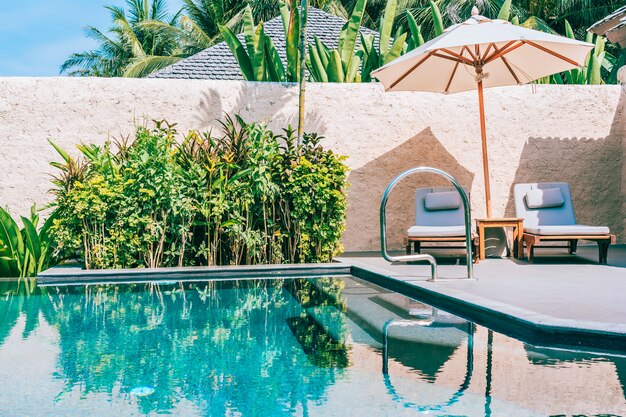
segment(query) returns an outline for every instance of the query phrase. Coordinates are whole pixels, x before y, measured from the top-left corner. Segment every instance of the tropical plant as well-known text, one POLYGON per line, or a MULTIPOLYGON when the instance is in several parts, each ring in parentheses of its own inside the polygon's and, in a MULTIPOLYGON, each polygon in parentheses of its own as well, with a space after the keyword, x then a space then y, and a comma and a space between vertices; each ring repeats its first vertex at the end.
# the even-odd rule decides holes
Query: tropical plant
POLYGON ((370 72, 376 69, 399 57, 405 48, 405 42, 408 34, 398 32, 390 47, 393 24, 396 16, 397 4, 397 0, 388 0, 383 17, 380 24, 378 45, 375 45, 375 40, 373 35, 364 35, 360 32, 361 40, 361 46, 357 54, 362 62, 361 69, 361 78, 362 82, 367 82, 371 81, 370 72))
POLYGON ((301 147, 297 147, 294 129, 285 129, 284 135, 276 135, 261 124, 248 124, 238 117, 228 118, 222 123, 223 136, 217 137, 209 133, 189 132, 181 143, 177 143, 175 127, 164 122, 157 122, 154 128, 139 127, 133 143, 124 140, 102 146, 80 145, 81 158, 77 161, 63 152, 64 163, 54 163, 61 172, 54 181, 55 205, 58 214, 51 227, 59 253, 83 259, 87 268, 104 268, 281 263, 328 261, 342 249, 339 240, 344 229, 346 204, 346 168, 341 157, 322 148, 316 134, 304 134, 301 147))
POLYGON ((220 26, 220 30, 223 37, 238 63, 245 79, 251 81, 297 82, 300 77, 299 43, 300 39, 300 14, 295 0, 289 7, 285 2, 280 2, 280 11, 284 29, 286 44, 286 54, 287 68, 283 63, 271 38, 265 34, 262 22, 255 26, 252 8, 248 6, 244 11, 243 18, 243 35, 245 43, 245 48, 234 32, 226 26, 220 26))
POLYGON ((359 70, 361 63, 361 58, 355 53, 355 49, 360 31, 367 0, 357 0, 351 15, 340 32, 337 49, 332 50, 325 45, 315 36, 315 45, 310 45, 307 63, 313 81, 322 82, 361 82, 361 77, 359 70))
POLYGON ((60 260, 55 254, 52 243, 51 228, 56 216, 52 214, 38 231, 39 216, 34 205, 28 218, 20 216, 24 227, 20 228, 7 211, 0 207, 0 277, 30 277, 35 276, 40 272, 57 264, 60 260))
POLYGON ((75 76, 94 76, 115 77, 120 76, 141 77, 175 62, 187 55, 181 45, 179 38, 170 30, 165 29, 179 26, 180 11, 170 17, 167 12, 166 0, 154 0, 150 3, 146 0, 126 0, 128 11, 116 6, 105 6, 110 12, 113 25, 108 36, 100 30, 92 26, 88 26, 85 30, 86 36, 98 42, 99 46, 95 50, 72 54, 62 65, 60 71, 75 76))
MULTIPOLYGON (((361 34, 361 45, 357 53, 361 59, 362 63, 361 70, 361 78, 362 82, 368 82, 372 81, 371 74, 372 71, 383 66, 404 54, 422 45, 425 41, 421 31, 421 27, 410 12, 405 11, 405 15, 409 32, 405 32, 402 27, 399 26, 395 34, 395 38, 391 38, 393 28, 398 4, 397 0, 387 0, 385 11, 378 30, 380 35, 377 43, 373 35, 365 35, 361 34)), ((430 1, 430 11, 435 37, 443 33, 443 23, 438 6, 432 1, 430 1)))

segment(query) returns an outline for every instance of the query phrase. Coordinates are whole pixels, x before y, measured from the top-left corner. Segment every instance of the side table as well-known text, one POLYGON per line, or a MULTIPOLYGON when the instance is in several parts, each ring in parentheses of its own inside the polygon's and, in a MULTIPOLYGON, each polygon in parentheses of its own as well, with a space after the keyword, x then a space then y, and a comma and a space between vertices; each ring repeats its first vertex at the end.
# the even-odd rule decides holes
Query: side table
POLYGON ((477 220, 476 218, 477 232, 479 239, 479 260, 485 260, 485 229, 490 228, 511 227, 513 234, 513 255, 519 259, 523 259, 523 254, 524 250, 523 245, 523 218, 482 218, 477 220))

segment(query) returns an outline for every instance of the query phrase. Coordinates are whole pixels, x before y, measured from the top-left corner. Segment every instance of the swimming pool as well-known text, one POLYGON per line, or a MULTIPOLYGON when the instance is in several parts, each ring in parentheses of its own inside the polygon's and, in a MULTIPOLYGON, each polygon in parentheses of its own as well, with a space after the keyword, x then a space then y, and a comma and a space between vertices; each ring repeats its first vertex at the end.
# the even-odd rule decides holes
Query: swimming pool
POLYGON ((0 282, 0 414, 4 416, 47 415, 72 416, 182 415, 187 416, 412 416, 423 414, 445 416, 505 416, 626 414, 626 358, 616 355, 549 349, 530 345, 359 279, 345 276, 308 279, 273 279, 35 287, 29 280, 0 282))

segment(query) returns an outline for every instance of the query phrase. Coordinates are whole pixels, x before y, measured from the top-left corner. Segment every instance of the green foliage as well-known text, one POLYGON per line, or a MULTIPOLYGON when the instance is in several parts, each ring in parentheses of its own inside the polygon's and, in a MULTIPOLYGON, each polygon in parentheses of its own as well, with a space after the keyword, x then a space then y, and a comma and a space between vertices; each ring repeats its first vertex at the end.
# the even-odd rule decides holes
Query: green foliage
MULTIPOLYGON (((396 15, 397 4, 397 0, 388 0, 384 15, 378 30, 380 34, 378 45, 376 45, 373 35, 365 36, 361 35, 361 45, 357 54, 361 59, 363 63, 361 67, 361 78, 362 82, 372 82, 371 72, 387 64, 405 53, 414 49, 420 46, 425 42, 421 30, 421 26, 417 24, 415 19, 411 13, 406 12, 406 18, 409 32, 404 32, 402 27, 399 28, 392 43, 391 40, 391 33, 396 15), (406 44, 409 33, 410 37, 406 44)), ((436 35, 443 33, 443 24, 440 11, 437 5, 431 1, 431 16, 436 35)))
POLYGON ((226 26, 220 26, 219 29, 224 39, 237 61, 245 80, 252 81, 297 82, 300 76, 299 52, 300 28, 300 19, 298 9, 295 3, 290 7, 281 1, 281 15, 285 32, 287 63, 286 69, 271 38, 265 34, 262 22, 255 26, 252 8, 248 6, 243 13, 243 32, 245 43, 245 48, 234 32, 226 26))
POLYGON ((398 34, 391 44, 391 34, 396 13, 397 5, 397 0, 389 0, 383 16, 379 30, 380 35, 378 45, 375 45, 373 34, 365 36, 361 33, 361 46, 357 54, 360 58, 362 62, 361 69, 361 78, 362 82, 367 82, 371 81, 371 72, 380 67, 392 61, 400 56, 405 48, 405 41, 407 37, 407 33, 398 34))
POLYGON ((322 148, 317 134, 305 134, 302 147, 296 147, 293 129, 285 129, 285 135, 276 135, 259 123, 246 124, 240 117, 228 118, 222 123, 224 136, 216 137, 209 133, 189 132, 181 143, 175 142, 176 132, 173 125, 158 121, 153 129, 138 128, 135 142, 119 141, 114 151, 112 144, 80 146, 81 160, 77 161, 62 153, 65 163, 53 163, 61 172, 54 181, 58 216, 52 228, 60 253, 83 258, 86 268, 110 268, 276 263, 321 262, 328 261, 341 250, 339 239, 344 229, 346 204, 345 190, 347 169, 341 157, 322 148))
POLYGON ((410 35, 408 41, 407 48, 407 52, 412 50, 424 44, 425 42, 424 38, 421 32, 421 26, 417 24, 417 22, 412 14, 406 10, 405 15, 410 35))
MULTIPOLYGON (((605 47, 606 41, 604 37, 597 36, 588 32, 585 41, 594 44, 594 47, 586 58, 585 66, 582 68, 578 68, 554 75, 550 78, 549 82, 557 84, 603 84, 606 82, 603 77, 603 70, 608 76, 609 82, 617 82, 616 76, 612 80, 614 63, 616 62, 616 58, 606 52, 605 47)), ((575 39, 574 31, 567 20, 565 22, 565 32, 567 37, 575 39)))
POLYGON ((323 82, 338 82, 342 83, 361 82, 361 75, 358 70, 361 66, 361 57, 355 53, 355 47, 359 36, 365 8, 368 0, 357 0, 352 13, 340 32, 337 49, 331 50, 315 36, 315 45, 310 46, 307 61, 311 76, 314 81, 323 82))
POLYGON ((120 76, 141 77, 173 63, 192 52, 186 51, 184 46, 186 33, 180 25, 180 12, 169 17, 167 10, 167 3, 163 0, 144 1, 140 0, 126 0, 128 11, 116 6, 107 6, 106 9, 110 12, 113 25, 108 34, 90 25, 85 30, 85 35, 98 43, 98 49, 72 54, 62 65, 59 72, 77 76, 92 76, 115 77, 120 76))
POLYGON ((35 276, 40 272, 58 263, 60 259, 55 256, 52 239, 50 232, 53 223, 56 217, 56 212, 50 216, 38 232, 37 226, 40 220, 34 205, 31 209, 30 218, 21 217, 23 225, 21 229, 8 212, 0 207, 0 277, 30 277, 35 276))

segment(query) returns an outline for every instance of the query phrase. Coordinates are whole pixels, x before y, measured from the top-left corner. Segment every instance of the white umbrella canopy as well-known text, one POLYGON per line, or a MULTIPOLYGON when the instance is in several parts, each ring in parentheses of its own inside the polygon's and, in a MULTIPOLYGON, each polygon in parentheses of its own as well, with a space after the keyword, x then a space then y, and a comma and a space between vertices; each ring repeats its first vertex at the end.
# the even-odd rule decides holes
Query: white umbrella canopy
POLYGON ((556 73, 583 66, 587 55, 594 45, 568 38, 513 25, 503 20, 494 20, 478 15, 478 10, 474 8, 470 19, 460 24, 452 26, 441 35, 373 72, 373 76, 380 80, 386 91, 417 91, 449 93, 478 89, 483 156, 487 217, 491 218, 491 205, 483 95, 483 88, 529 83, 537 79, 556 73))

